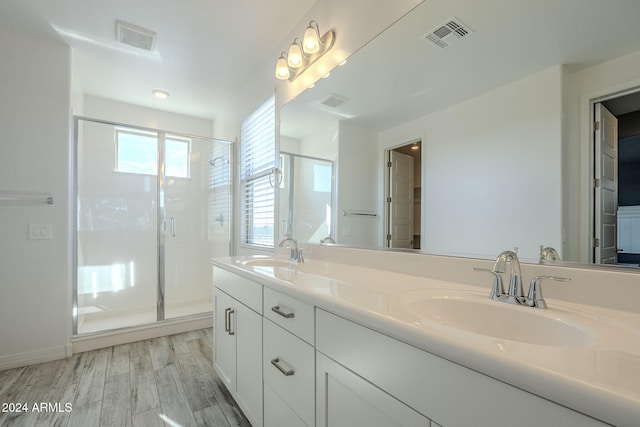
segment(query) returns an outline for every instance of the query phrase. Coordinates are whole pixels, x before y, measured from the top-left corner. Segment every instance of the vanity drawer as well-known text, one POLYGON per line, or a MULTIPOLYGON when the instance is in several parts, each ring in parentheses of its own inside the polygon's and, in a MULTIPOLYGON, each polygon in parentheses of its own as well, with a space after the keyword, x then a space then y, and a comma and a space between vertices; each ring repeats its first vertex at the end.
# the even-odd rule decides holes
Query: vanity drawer
POLYGON ((264 316, 310 344, 314 344, 315 329, 314 325, 315 320, 314 307, 311 305, 286 295, 265 287, 264 292, 264 316))
POLYGON ((263 375, 265 386, 265 391, 275 392, 298 416, 306 425, 313 425, 315 417, 315 351, 313 347, 285 330, 271 321, 263 319, 263 375))
POLYGON ((226 293, 258 313, 262 314, 263 301, 262 290, 262 285, 254 282, 239 275, 231 273, 221 268, 213 267, 213 285, 217 288, 222 290, 226 293))

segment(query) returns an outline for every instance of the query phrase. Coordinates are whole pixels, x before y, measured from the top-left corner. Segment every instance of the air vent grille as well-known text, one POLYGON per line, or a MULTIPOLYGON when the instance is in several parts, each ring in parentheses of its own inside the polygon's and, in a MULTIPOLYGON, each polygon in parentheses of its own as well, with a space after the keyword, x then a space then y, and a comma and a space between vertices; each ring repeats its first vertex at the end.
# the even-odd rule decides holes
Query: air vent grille
POLYGON ((448 20, 444 23, 433 30, 420 37, 427 42, 432 43, 441 48, 446 48, 452 42, 467 36, 473 32, 470 29, 458 19, 454 17, 448 20))
POLYGON ((152 51, 155 45, 156 33, 150 30, 128 23, 121 21, 116 21, 116 40, 123 43, 145 50, 152 51))
POLYGON ((333 108, 335 108, 347 101, 349 99, 336 95, 332 94, 322 101, 321 100, 320 104, 326 107, 333 108))

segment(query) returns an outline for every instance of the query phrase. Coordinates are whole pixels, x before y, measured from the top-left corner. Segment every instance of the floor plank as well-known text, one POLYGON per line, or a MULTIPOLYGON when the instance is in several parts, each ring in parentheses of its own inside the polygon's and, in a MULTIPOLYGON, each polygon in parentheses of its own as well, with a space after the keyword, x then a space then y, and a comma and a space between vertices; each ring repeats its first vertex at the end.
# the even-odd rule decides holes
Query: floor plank
POLYGON ((131 390, 130 377, 128 373, 124 373, 119 375, 108 378, 105 383, 104 397, 102 403, 101 422, 101 426, 126 427, 131 427, 131 390))
POLYGON ((76 354, 66 359, 30 366, 0 371, 0 402, 26 402, 31 410, 26 413, 0 413, 0 426, 40 427, 73 426, 96 426, 149 427, 179 425, 183 426, 250 427, 249 423, 213 369, 212 328, 199 330, 76 354), (34 404, 45 403, 41 411, 32 411, 34 404))
POLYGON ((155 371, 157 388, 162 410, 166 423, 173 422, 183 427, 192 427, 196 425, 194 418, 184 391, 176 366, 172 364, 168 365, 155 371))

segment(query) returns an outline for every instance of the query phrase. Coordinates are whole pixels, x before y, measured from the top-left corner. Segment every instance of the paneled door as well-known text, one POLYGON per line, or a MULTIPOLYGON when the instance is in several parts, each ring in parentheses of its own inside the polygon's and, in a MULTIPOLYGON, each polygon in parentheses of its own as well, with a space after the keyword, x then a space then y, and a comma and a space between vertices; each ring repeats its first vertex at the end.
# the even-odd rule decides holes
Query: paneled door
POLYGON ((615 264, 617 260, 617 222, 618 188, 618 126, 616 117, 599 103, 594 105, 595 111, 595 119, 598 124, 594 132, 595 144, 595 220, 596 224, 595 228, 594 251, 595 263, 610 264, 615 264))

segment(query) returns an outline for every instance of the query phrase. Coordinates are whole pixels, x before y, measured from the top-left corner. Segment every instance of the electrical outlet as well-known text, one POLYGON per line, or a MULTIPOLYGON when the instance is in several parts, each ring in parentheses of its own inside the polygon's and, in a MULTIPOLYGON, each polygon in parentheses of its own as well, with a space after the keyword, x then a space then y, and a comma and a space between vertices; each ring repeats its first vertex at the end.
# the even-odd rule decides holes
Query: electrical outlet
POLYGON ((52 240, 52 224, 29 224, 29 240, 52 240))

